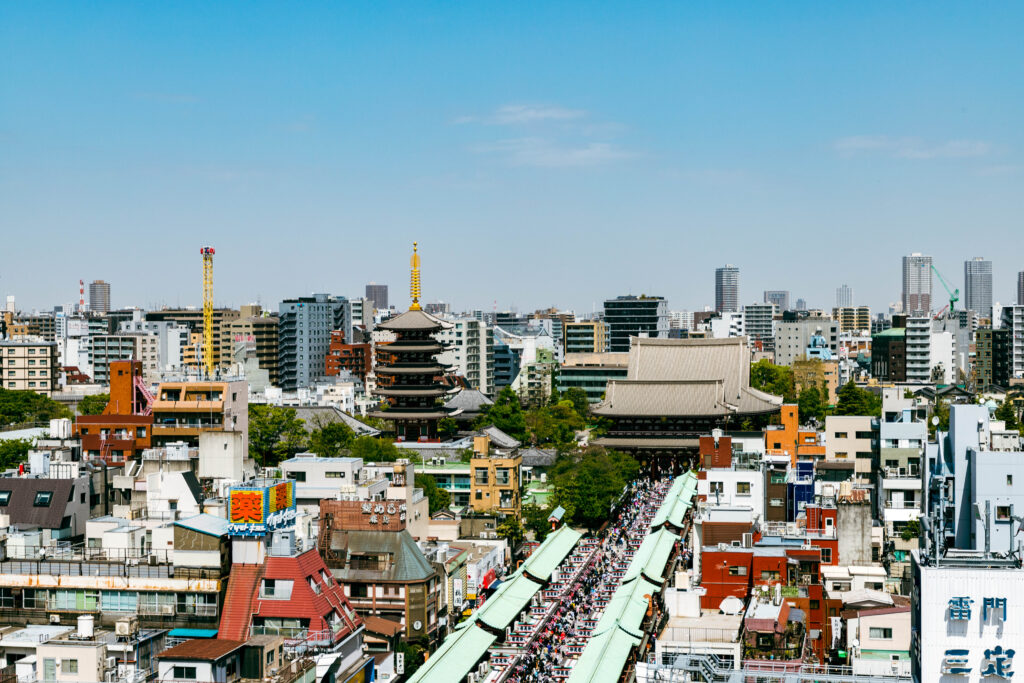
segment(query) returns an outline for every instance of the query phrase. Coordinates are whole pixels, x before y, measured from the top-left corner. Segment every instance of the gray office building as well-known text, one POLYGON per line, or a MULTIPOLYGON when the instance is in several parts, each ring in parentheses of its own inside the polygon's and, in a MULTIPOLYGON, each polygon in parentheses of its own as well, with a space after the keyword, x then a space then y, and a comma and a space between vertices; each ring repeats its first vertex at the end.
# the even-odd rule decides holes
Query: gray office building
POLYGON ((777 308, 779 312, 783 311, 790 310, 790 295, 789 291, 781 290, 768 290, 764 292, 763 302, 767 304, 774 304, 777 308))
POLYGON ((853 300, 854 298, 852 289, 846 284, 842 285, 836 289, 836 308, 849 308, 854 306, 853 300))
POLYGON ((107 313, 111 310, 110 299, 110 284, 100 280, 90 282, 89 289, 89 305, 90 311, 100 313, 107 313))
POLYGON ((813 336, 818 333, 824 337, 834 357, 838 355, 838 345, 839 327, 837 322, 822 318, 805 318, 800 320, 780 321, 775 323, 775 361, 777 365, 791 366, 796 361, 805 360, 813 336))
POLYGON ((981 257, 977 257, 964 263, 964 275, 965 289, 964 306, 966 310, 973 311, 982 317, 991 318, 993 302, 992 275, 992 262, 985 260, 981 257))
POLYGON ((740 311, 739 300, 739 267, 729 264, 723 267, 717 268, 715 272, 715 312, 736 312, 740 311))
POLYGON ((608 352, 628 352, 631 344, 630 337, 667 338, 670 329, 667 302, 663 297, 639 296, 630 295, 604 301, 604 321, 607 327, 609 341, 608 352))
POLYGON ((384 284, 377 284, 372 282, 366 285, 365 290, 365 298, 373 302, 375 309, 383 309, 385 310, 389 308, 388 293, 388 285, 384 284))
POLYGON ((910 316, 927 315, 932 309, 932 257, 917 253, 903 257, 903 285, 902 298, 903 314, 910 316))
POLYGON ((315 294, 311 296, 282 301, 279 306, 278 355, 280 387, 285 390, 294 390, 307 387, 326 375, 325 359, 330 345, 331 331, 336 330, 345 330, 346 339, 350 339, 352 330, 351 309, 345 297, 332 296, 328 294, 315 294))

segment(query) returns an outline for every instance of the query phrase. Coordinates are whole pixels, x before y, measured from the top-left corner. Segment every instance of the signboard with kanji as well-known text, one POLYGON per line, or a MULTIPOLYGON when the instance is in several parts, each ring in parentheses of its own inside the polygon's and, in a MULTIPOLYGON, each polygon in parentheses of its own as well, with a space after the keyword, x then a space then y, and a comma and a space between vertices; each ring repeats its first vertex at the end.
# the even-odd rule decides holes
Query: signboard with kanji
POLYGON ((257 486, 234 487, 230 490, 228 516, 229 532, 234 535, 250 536, 259 535, 288 526, 294 522, 295 516, 294 481, 286 481, 257 486))

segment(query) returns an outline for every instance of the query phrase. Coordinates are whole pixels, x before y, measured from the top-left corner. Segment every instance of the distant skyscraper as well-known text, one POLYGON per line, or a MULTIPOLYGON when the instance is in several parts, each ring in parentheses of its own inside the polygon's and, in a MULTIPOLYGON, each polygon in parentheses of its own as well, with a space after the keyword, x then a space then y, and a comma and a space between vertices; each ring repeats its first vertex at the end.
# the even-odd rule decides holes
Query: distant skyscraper
POLYGON ((604 301, 604 320, 608 330, 609 340, 608 352, 629 352, 632 337, 666 338, 670 329, 667 303, 664 298, 655 296, 636 296, 630 295, 604 301))
POLYGON ((763 302, 768 303, 775 304, 779 312, 790 310, 789 303, 790 299, 790 295, 789 291, 781 290, 768 290, 764 292, 763 302))
POLYGON ((91 312, 106 313, 110 311, 110 284, 101 280, 90 282, 89 289, 89 304, 91 312))
POLYGON ((315 294, 311 296, 284 300, 279 305, 278 354, 278 369, 281 388, 288 391, 305 388, 326 375, 326 357, 329 350, 332 330, 345 330, 346 339, 351 339, 351 313, 351 308, 344 297, 338 297, 325 294, 315 294))
POLYGON ((373 301, 375 309, 389 309, 388 294, 388 286, 384 284, 371 283, 365 286, 365 298, 373 301))
POLYGON ((715 274, 715 311, 720 312, 739 312, 739 268, 730 264, 723 267, 717 268, 715 274))
POLYGON ((984 260, 980 257, 964 262, 964 277, 965 287, 964 306, 966 310, 973 311, 982 317, 991 317, 993 297, 992 286, 992 262, 984 260))
POLYGON ((795 310, 800 311, 807 311, 807 305, 806 300, 802 298, 797 298, 795 305, 795 310))
POLYGON ((903 312, 910 316, 930 313, 932 306, 932 257, 923 255, 919 253, 914 253, 908 256, 903 257, 903 289, 902 296, 903 312))
POLYGON ((836 289, 836 308, 849 308, 853 306, 853 290, 846 283, 836 289))
POLYGON ((1024 305, 1024 271, 1018 273, 1017 292, 1017 305, 1024 305))

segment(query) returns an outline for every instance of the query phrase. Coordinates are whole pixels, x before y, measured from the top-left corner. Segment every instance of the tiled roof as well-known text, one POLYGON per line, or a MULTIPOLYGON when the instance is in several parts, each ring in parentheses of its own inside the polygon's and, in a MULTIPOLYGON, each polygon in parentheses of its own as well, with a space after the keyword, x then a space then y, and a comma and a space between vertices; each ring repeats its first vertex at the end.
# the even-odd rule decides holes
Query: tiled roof
POLYGON ((60 529, 75 480, 69 479, 52 479, 11 477, 0 480, 0 491, 9 490, 11 494, 7 505, 0 507, 0 512, 9 515, 11 525, 22 527, 36 526, 48 529, 60 529), (37 492, 48 492, 52 493, 48 506, 35 506, 37 492))
POLYGON ((241 641, 207 638, 189 640, 166 650, 157 655, 157 659, 213 661, 221 658, 245 645, 241 641))

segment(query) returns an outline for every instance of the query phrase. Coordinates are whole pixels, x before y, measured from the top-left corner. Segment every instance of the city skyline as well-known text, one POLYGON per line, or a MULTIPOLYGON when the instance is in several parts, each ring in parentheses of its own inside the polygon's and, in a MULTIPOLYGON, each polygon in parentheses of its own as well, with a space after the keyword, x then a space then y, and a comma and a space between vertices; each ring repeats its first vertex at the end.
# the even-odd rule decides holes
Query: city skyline
POLYGON ((179 305, 200 302, 198 247, 210 243, 218 248, 215 295, 219 303, 270 302, 320 291, 358 293, 367 281, 405 283, 404 259, 355 258, 417 239, 424 245, 424 296, 453 301, 456 308, 531 309, 553 304, 584 311, 617 294, 656 292, 680 310, 713 305, 712 268, 727 261, 741 266, 750 304, 763 289, 786 289, 812 306, 829 307, 835 287, 846 281, 874 311, 900 298, 898 257, 916 251, 931 254, 941 272, 954 277, 975 253, 994 254, 994 300, 1009 303, 1023 256, 1014 248, 1022 205, 1022 67, 1017 31, 1024 7, 905 7, 613 6, 552 5, 533 9, 529 20, 512 8, 254 6, 239 24, 231 8, 186 3, 148 9, 118 2, 90 8, 72 4, 8 4, 1 10, 0 35, 10 54, 1 88, 0 198, 5 248, 24 251, 43 241, 68 273, 42 278, 31 259, 4 260, 0 289, 33 309, 75 299, 76 281, 102 278, 115 284, 113 305, 179 305), (589 265, 550 292, 551 277, 523 278, 524 273, 562 273, 567 255, 589 265), (152 278, 153 260, 182 276, 152 278))

